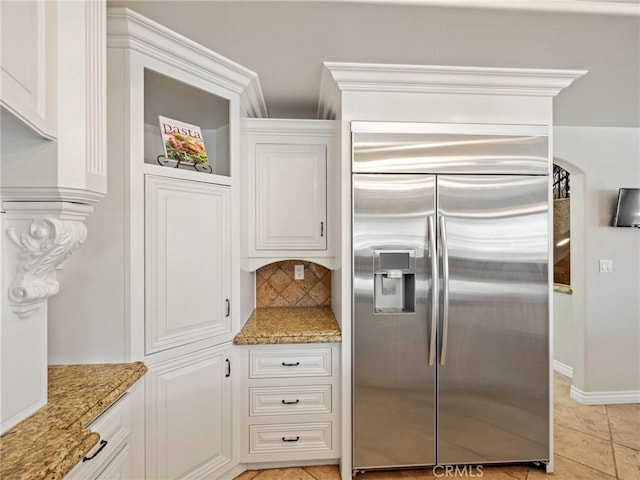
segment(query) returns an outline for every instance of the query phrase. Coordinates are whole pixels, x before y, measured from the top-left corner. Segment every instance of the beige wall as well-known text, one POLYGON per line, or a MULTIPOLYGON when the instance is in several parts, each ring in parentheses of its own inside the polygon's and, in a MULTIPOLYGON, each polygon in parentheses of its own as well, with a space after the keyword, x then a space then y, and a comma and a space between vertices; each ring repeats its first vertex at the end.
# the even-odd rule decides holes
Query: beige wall
POLYGON ((575 229, 572 223, 572 246, 580 249, 572 265, 572 285, 574 290, 570 304, 556 296, 556 360, 570 362, 574 370, 574 386, 585 393, 606 392, 634 392, 640 397, 640 231, 632 228, 614 228, 609 226, 614 212, 619 187, 640 187, 640 128, 556 127, 554 131, 554 158, 566 169, 584 173, 577 178, 585 185, 576 185, 578 192, 572 188, 572 216, 584 216, 584 224, 575 229), (613 259, 613 273, 599 273, 599 259, 613 259))

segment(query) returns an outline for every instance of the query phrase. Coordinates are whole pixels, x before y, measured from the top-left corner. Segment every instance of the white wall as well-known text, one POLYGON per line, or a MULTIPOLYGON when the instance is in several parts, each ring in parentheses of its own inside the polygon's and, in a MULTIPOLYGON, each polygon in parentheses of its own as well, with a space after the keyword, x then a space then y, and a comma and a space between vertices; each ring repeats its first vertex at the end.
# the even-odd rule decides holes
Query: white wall
MULTIPOLYGON (((553 343, 554 353, 553 357, 555 362, 559 362, 564 366, 572 368, 575 362, 575 353, 574 348, 577 334, 573 315, 573 295, 564 293, 554 292, 553 296, 554 324, 554 339, 553 343)), ((568 375, 568 372, 560 372, 568 375)))
MULTIPOLYGON (((640 128, 556 127, 554 131, 554 157, 565 165, 574 166, 584 173, 584 191, 580 198, 572 192, 572 215, 584 213, 583 229, 572 227, 572 240, 582 235, 584 243, 584 278, 576 278, 572 270, 572 281, 574 290, 572 310, 575 335, 565 337, 565 342, 574 341, 573 345, 558 344, 557 352, 574 352, 574 388, 588 396, 599 393, 626 393, 629 400, 640 401, 640 231, 636 229, 610 227, 619 187, 640 187, 640 128), (613 259, 613 273, 599 273, 599 259, 613 259), (585 305, 579 304, 582 297, 585 305)), ((563 326, 568 319, 556 318, 556 323, 563 326)), ((558 336, 557 341, 562 342, 562 337, 558 336)))

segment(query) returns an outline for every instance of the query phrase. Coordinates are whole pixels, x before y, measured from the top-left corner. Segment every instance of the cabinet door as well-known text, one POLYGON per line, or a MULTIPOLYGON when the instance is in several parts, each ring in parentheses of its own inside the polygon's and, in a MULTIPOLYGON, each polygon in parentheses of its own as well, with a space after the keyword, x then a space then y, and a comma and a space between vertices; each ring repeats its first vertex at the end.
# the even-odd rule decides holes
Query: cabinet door
POLYGON ((228 376, 230 345, 207 349, 151 367, 147 375, 147 477, 155 479, 202 478, 212 478, 232 467, 232 397, 231 380, 228 376))
POLYGON ((326 215, 326 146, 315 144, 256 144, 255 182, 256 186, 256 231, 255 246, 256 250, 327 250, 326 215))
POLYGON ((0 2, 1 38, 0 37, 2 64, 0 68, 1 104, 18 118, 44 137, 52 139, 56 137, 56 50, 56 18, 58 6, 53 2, 41 1, 0 2))
POLYGON ((145 177, 145 354, 149 354, 201 340, 213 338, 231 333, 230 297, 230 187, 199 182, 152 176, 145 177))

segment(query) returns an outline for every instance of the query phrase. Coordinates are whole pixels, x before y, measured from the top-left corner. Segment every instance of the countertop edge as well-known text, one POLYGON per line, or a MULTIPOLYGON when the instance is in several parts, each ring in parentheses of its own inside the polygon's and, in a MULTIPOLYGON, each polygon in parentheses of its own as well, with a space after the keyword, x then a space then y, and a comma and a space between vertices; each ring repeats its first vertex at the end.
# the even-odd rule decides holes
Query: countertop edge
MULTIPOLYGON (((51 480, 61 480, 89 453, 100 440, 100 435, 87 427, 91 422, 103 413, 144 375, 148 370, 143 362, 130 362, 131 371, 127 371, 126 375, 109 385, 109 389, 92 405, 82 411, 75 420, 68 424, 47 421, 47 415, 52 414, 47 409, 47 404, 29 417, 5 432, 0 439, 1 458, 0 465, 0 477, 4 480, 28 480, 36 478, 51 480), (28 446, 40 445, 35 456, 28 446), (34 435, 34 432, 41 432, 41 435, 34 435), (43 430, 42 425, 50 425, 43 430), (58 439, 52 442, 52 438, 58 439)), ((120 366, 124 364, 113 364, 120 366)), ((55 367, 66 367, 62 365, 55 367)))
POLYGON ((236 337, 233 342, 236 345, 255 345, 278 344, 303 344, 326 343, 338 343, 342 341, 341 334, 331 335, 323 334, 319 334, 316 336, 312 336, 290 335, 286 336, 282 335, 276 336, 271 335, 257 336, 236 337))
POLYGON ((80 417, 78 421, 80 428, 86 428, 88 424, 105 411, 116 401, 133 385, 149 370, 143 362, 133 362, 137 368, 124 378, 122 382, 114 387, 114 389, 110 392, 80 417))

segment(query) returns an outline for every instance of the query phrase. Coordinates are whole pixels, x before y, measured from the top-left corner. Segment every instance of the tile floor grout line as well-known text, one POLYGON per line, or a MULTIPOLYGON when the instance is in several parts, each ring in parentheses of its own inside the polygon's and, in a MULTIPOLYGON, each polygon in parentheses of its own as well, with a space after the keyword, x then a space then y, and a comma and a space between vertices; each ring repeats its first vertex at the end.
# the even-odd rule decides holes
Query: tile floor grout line
POLYGON ((317 477, 310 472, 308 471, 306 467, 302 467, 302 470, 306 473, 310 475, 315 480, 319 480, 318 477, 317 477))
POLYGON ((614 467, 615 477, 619 480, 619 476, 616 457, 615 452, 613 437, 611 423, 609 415, 609 410, 608 405, 605 405, 605 411, 607 415, 607 422, 609 431, 611 451, 612 451, 612 455, 614 463, 614 467))
POLYGON ((578 461, 557 453, 554 454, 568 461, 589 469, 600 474, 608 475, 606 476, 608 477, 618 479, 617 474, 616 476, 612 476, 612 475, 608 473, 578 461))

